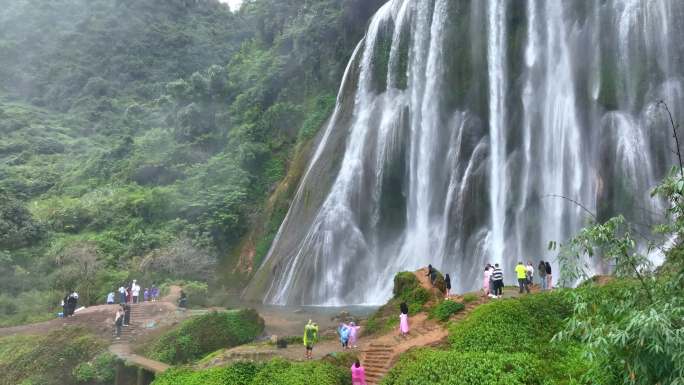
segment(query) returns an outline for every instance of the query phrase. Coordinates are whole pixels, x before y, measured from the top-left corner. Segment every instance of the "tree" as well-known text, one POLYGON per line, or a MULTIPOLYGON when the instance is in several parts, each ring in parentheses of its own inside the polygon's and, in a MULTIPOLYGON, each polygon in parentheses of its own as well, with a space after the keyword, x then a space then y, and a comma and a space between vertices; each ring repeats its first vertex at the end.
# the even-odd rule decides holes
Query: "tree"
POLYGON ((79 242, 69 246, 57 254, 55 261, 58 267, 55 278, 54 287, 64 292, 71 290, 77 290, 81 301, 86 304, 94 304, 97 300, 97 291, 98 276, 103 270, 104 264, 100 258, 99 252, 93 243, 85 242, 79 242))
POLYGON ((149 274, 165 274, 172 277, 181 279, 205 281, 210 278, 216 265, 216 258, 209 252, 205 249, 196 246, 190 238, 184 236, 174 241, 167 247, 155 250, 147 255, 142 261, 140 265, 140 270, 149 274))
POLYGON ((34 245, 42 241, 46 234, 44 226, 36 221, 28 210, 21 202, 6 196, 0 196, 0 249, 13 250, 34 245))

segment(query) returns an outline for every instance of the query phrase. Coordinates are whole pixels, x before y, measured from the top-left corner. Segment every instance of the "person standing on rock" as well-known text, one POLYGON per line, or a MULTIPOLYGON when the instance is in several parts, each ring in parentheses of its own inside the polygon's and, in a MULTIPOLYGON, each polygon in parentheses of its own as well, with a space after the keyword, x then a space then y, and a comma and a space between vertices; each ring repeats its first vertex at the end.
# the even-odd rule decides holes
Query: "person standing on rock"
POLYGON ((503 281, 503 272, 500 268, 498 263, 496 263, 492 272, 492 276, 494 295, 495 298, 501 298, 503 293, 503 288, 504 284, 503 281))
POLYGON ((119 295, 119 303, 122 304, 126 303, 126 289, 123 285, 118 289, 119 295))
POLYGON ((448 299, 449 295, 450 297, 451 285, 451 280, 449 274, 446 274, 444 280, 445 280, 446 294, 445 299, 448 299))
POLYGON ((408 307, 406 303, 402 302, 400 305, 400 331, 401 335, 405 337, 408 336, 410 329, 409 330, 408 315, 408 307))
POLYGON ((303 341, 306 351, 306 359, 312 359, 312 353, 314 346, 318 339, 318 326, 310 320, 307 324, 304 329, 303 341))
POLYGON ((133 282, 131 288, 133 300, 131 301, 135 304, 139 303, 140 286, 138 285, 136 280, 133 280, 133 282))
POLYGON ((538 272, 540 283, 541 291, 546 290, 547 286, 546 275, 546 266, 543 260, 539 262, 538 268, 538 272))
POLYGON ((519 293, 522 294, 524 290, 526 290, 528 294, 530 291, 527 282, 527 270, 523 263, 524 262, 519 261, 515 269, 516 274, 519 285, 519 293))
POLYGON ((547 283, 547 288, 548 290, 552 290, 553 288, 552 275, 552 269, 550 264, 549 261, 546 261, 545 264, 546 275, 547 283))
POLYGON ((116 312, 114 324, 115 324, 116 332, 116 339, 119 340, 121 335, 122 328, 125 315, 125 312, 123 308, 123 305, 120 305, 116 312))
POLYGON ((355 363, 351 366, 352 385, 367 385, 365 377, 365 370, 358 359, 356 359, 355 363))

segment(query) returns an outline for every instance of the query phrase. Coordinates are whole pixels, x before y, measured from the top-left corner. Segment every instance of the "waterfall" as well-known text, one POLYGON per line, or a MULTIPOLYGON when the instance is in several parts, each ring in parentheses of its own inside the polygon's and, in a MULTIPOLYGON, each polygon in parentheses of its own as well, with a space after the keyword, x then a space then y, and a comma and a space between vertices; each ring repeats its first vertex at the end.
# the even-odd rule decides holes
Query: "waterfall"
POLYGON ((636 223, 651 224, 662 207, 648 193, 673 162, 666 123, 655 104, 660 99, 667 101, 678 119, 682 120, 684 43, 679 17, 684 16, 684 3, 664 0, 609 0, 602 2, 528 0, 518 6, 502 0, 390 0, 374 15, 346 70, 334 112, 317 141, 316 148, 269 253, 244 295, 267 303, 330 306, 383 303, 391 294, 393 274, 431 264, 451 274, 454 290, 478 290, 485 262, 499 262, 504 268, 507 282, 513 280, 513 267, 518 260, 550 260, 557 270, 554 253, 545 248, 549 241, 564 242, 589 221, 585 211, 556 195, 575 199, 603 218, 620 213, 636 223))

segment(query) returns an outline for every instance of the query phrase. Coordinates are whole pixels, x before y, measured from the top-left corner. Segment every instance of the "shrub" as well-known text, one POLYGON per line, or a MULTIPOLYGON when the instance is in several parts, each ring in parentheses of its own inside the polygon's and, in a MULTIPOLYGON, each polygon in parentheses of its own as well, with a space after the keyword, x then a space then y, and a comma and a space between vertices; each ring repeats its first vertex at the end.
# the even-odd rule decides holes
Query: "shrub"
POLYGON ((209 353, 219 349, 233 347, 252 341, 264 331, 264 321, 255 310, 251 309, 222 312, 213 312, 184 321, 178 328, 164 335, 148 349, 148 355, 152 358, 171 364, 187 363, 198 359, 209 353))
POLYGON ((404 356, 401 360, 388 374, 380 384, 385 385, 468 385, 472 384, 485 385, 526 385, 541 384, 543 376, 540 370, 540 361, 531 355, 524 353, 464 353, 453 351, 420 350, 404 356))
POLYGON ((91 361, 82 363, 75 367, 73 371, 74 377, 80 382, 97 383, 108 384, 113 382, 115 378, 115 367, 117 360, 115 356, 109 353, 101 353, 92 360, 91 361))
POLYGON ((192 308, 193 307, 203 307, 207 305, 209 301, 209 297, 208 284, 201 282, 186 282, 182 287, 187 296, 188 306, 192 308))
POLYGON ((394 280, 393 294, 396 297, 402 296, 406 292, 410 291, 418 287, 419 283, 417 278, 414 273, 410 272, 400 272, 395 275, 394 280))
POLYGON ((318 361, 301 363, 293 363, 280 359, 275 359, 265 364, 245 362, 236 363, 229 366, 198 371, 193 371, 185 368, 169 370, 161 375, 151 385, 222 385, 227 384, 236 385, 307 385, 311 384, 322 385, 345 385, 350 383, 348 369, 337 366, 327 362, 318 361))
POLYGON ((82 363, 91 361, 94 357, 104 351, 106 342, 95 337, 82 328, 67 327, 40 337, 8 337, 0 340, 0 385, 30 384, 53 385, 76 384, 75 368, 82 363))
POLYGON ((434 318, 440 321, 445 322, 454 314, 465 309, 465 306, 461 303, 449 300, 441 301, 436 307, 434 307, 430 313, 430 318, 434 318))
POLYGON ((479 299, 477 294, 472 293, 468 293, 463 296, 463 303, 468 303, 477 301, 479 299))

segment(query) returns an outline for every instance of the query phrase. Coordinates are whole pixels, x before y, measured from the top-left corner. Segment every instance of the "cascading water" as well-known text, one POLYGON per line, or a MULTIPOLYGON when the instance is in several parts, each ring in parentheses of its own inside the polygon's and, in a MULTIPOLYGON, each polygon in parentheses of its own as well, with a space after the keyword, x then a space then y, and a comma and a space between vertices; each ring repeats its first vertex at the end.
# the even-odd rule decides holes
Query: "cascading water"
POLYGON ((682 25, 677 22, 684 14, 684 2, 662 0, 544 1, 391 0, 371 20, 367 34, 353 54, 342 82, 337 104, 265 262, 244 294, 274 304, 322 305, 381 304, 391 295, 391 279, 397 271, 412 270, 431 263, 451 275, 455 290, 478 289, 485 262, 501 262, 511 282, 513 265, 519 260, 554 259, 554 255, 545 248, 549 241, 565 241, 589 220, 581 209, 556 195, 577 200, 604 218, 620 212, 637 223, 650 223, 660 207, 649 198, 649 191, 672 162, 666 123, 654 103, 665 99, 681 120, 684 43, 682 25))

